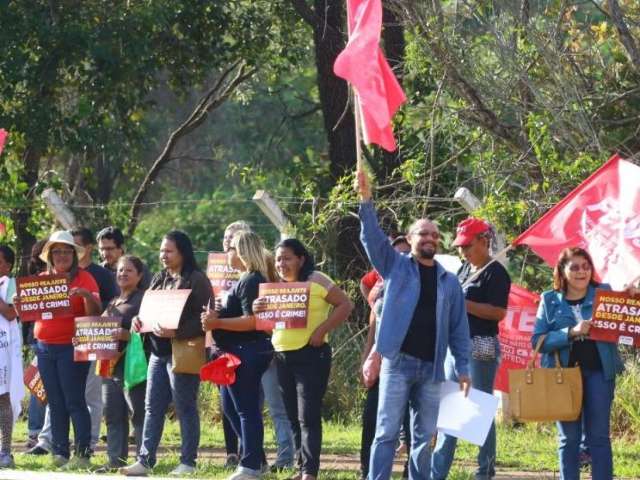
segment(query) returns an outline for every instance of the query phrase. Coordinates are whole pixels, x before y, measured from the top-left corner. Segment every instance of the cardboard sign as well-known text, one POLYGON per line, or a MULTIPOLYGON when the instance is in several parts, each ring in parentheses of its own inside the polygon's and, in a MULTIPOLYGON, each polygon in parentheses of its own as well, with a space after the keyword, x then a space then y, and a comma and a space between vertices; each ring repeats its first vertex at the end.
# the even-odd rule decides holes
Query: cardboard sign
POLYGON ((207 272, 207 276, 211 283, 214 293, 216 297, 220 296, 222 292, 231 290, 237 283, 241 275, 240 271, 228 265, 227 253, 210 252, 208 255, 207 272))
POLYGON ((23 380, 24 384, 27 388, 43 405, 47 403, 47 397, 43 382, 41 378, 40 373, 37 367, 37 357, 34 357, 30 365, 24 370, 23 380))
POLYGON ((66 275, 45 275, 41 276, 30 276, 17 278, 18 312, 21 321, 51 320, 56 317, 72 315, 71 304, 69 296, 69 287, 66 275))
POLYGON ((176 290, 146 290, 142 300, 138 316, 142 323, 141 333, 152 332, 156 325, 166 329, 177 329, 183 309, 192 289, 178 289, 176 290))
POLYGON ((593 306, 592 324, 589 334, 589 339, 613 343, 618 343, 631 346, 640 347, 640 298, 630 297, 626 292, 616 292, 597 289, 593 306))
POLYGON ((84 316, 75 318, 75 332, 74 361, 82 361, 109 360, 115 358, 118 354, 118 341, 113 339, 113 334, 121 327, 121 320, 117 317, 84 316))
POLYGON ((301 328, 306 328, 307 324, 310 292, 310 282, 283 282, 281 283, 263 283, 259 285, 259 296, 267 298, 267 307, 265 311, 256 314, 256 330, 273 330, 301 328))

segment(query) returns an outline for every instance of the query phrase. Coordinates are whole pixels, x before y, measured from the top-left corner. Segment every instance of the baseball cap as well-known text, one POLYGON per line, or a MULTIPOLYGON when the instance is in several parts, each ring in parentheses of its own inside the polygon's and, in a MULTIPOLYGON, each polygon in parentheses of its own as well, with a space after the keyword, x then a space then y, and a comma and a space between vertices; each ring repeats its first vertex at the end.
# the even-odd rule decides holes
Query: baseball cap
POLYGON ((490 230, 490 225, 485 221, 481 219, 469 217, 458 224, 456 231, 456 237, 453 243, 453 246, 462 246, 470 244, 477 235, 486 232, 490 230))

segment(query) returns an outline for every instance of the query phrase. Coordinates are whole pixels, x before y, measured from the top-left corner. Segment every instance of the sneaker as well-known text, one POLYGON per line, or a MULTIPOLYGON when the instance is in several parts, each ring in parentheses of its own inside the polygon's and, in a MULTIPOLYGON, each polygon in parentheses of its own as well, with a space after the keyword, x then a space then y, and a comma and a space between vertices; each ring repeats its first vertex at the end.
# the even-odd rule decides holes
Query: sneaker
POLYGON ((242 471, 236 470, 231 476, 227 477, 227 479, 225 480, 254 480, 259 479, 262 477, 260 475, 256 475, 252 474, 242 471))
POLYGON ((13 468, 15 467, 15 463, 13 457, 10 453, 0 453, 0 468, 13 468))
POLYGON ((227 456, 223 467, 226 468, 230 469, 235 468, 237 467, 239 463, 239 459, 238 455, 234 454, 228 454, 227 456))
POLYGON ((175 476, 190 475, 195 473, 196 469, 195 467, 180 463, 174 470, 173 469, 170 473, 171 476, 175 476))
POLYGON ((120 468, 119 471, 120 475, 129 476, 147 476, 150 472, 152 470, 139 461, 138 461, 127 467, 120 468))
POLYGON ((65 465, 69 462, 68 458, 62 455, 58 455, 54 454, 52 458, 52 461, 55 467, 59 468, 65 465))
POLYGON ((49 450, 38 444, 37 444, 25 452, 25 454, 30 455, 46 455, 50 453, 49 450))
POLYGON ((83 456, 75 455, 74 457, 61 467, 60 466, 61 470, 90 470, 91 466, 90 458, 87 456, 83 456))

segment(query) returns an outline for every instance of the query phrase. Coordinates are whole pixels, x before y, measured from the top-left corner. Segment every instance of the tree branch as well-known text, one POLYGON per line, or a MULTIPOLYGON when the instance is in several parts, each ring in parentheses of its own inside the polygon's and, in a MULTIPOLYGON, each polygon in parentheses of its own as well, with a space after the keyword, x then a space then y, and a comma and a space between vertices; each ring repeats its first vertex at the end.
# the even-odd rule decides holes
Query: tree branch
POLYGON ((640 71, 640 52, 636 43, 627 26, 624 15, 617 0, 607 0, 608 8, 609 6, 610 17, 616 28, 621 41, 635 69, 640 71))
POLYGON ((212 88, 208 90, 185 121, 174 131, 170 135, 163 150, 153 163, 148 173, 139 187, 133 200, 130 212, 130 220, 127 229, 127 235, 132 236, 138 224, 143 202, 150 188, 164 167, 174 158, 172 154, 179 140, 195 130, 204 122, 209 114, 227 100, 239 85, 252 76, 256 72, 255 68, 248 69, 244 63, 237 61, 224 70, 212 88), (234 70, 235 74, 232 79, 228 80, 234 70))

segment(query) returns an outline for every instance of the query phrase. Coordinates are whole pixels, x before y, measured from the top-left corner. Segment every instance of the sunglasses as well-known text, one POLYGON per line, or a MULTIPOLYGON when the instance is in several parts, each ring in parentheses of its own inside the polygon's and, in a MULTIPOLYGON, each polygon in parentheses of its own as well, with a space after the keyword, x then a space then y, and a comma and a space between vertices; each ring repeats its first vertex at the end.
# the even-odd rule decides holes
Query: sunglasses
POLYGON ((581 270, 586 272, 591 271, 592 267, 591 266, 588 262, 585 262, 581 264, 572 264, 568 265, 568 269, 572 272, 578 272, 581 270))

